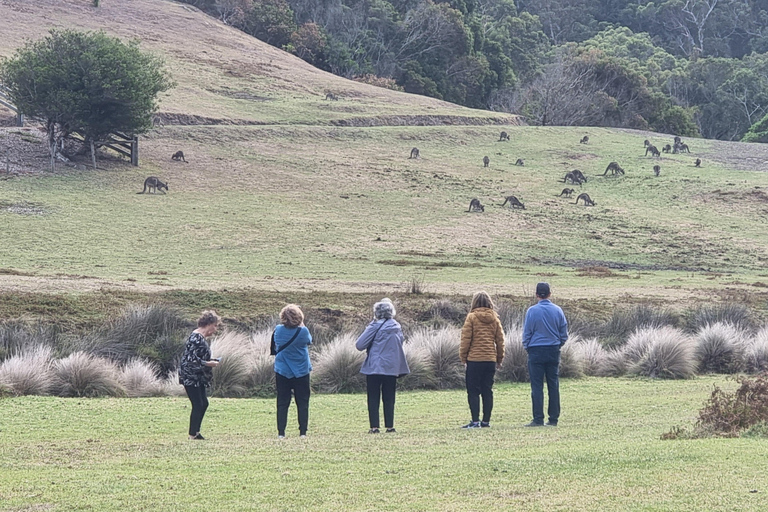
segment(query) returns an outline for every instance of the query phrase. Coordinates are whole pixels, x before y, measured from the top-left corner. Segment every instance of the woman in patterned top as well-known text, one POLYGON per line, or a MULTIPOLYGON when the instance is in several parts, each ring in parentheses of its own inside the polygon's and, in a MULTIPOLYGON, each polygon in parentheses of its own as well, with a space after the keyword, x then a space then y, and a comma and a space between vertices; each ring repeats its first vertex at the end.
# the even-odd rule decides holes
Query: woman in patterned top
POLYGON ((183 385, 192 405, 190 417, 189 434, 190 439, 201 440, 205 439, 200 433, 201 422, 208 406, 208 400, 206 394, 206 387, 210 385, 212 377, 212 369, 219 364, 218 360, 212 360, 210 348, 205 338, 212 336, 218 329, 220 322, 219 316, 213 311, 204 311, 197 322, 197 327, 188 338, 179 368, 179 380, 183 385))

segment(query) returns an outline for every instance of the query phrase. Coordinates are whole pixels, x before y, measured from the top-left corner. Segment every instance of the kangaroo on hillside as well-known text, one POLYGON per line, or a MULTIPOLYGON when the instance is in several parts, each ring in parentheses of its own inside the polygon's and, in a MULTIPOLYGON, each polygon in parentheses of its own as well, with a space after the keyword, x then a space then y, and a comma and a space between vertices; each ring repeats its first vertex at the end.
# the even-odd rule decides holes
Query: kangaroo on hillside
POLYGON ((499 141, 510 141, 510 137, 506 131, 501 131, 499 141))
POLYGON ((563 197, 570 198, 572 194, 575 190, 571 188, 564 188, 560 194, 559 193, 558 197, 563 197))
POLYGON ((484 207, 477 198, 475 198, 471 200, 468 211, 467 212, 477 211, 484 212, 484 207))
POLYGON ((566 183, 570 180, 572 184, 578 184, 580 185, 580 187, 583 182, 581 178, 572 171, 569 171, 565 176, 562 183, 566 183))
POLYGON ((645 141, 644 139, 644 147, 647 147, 651 145, 650 141, 646 139, 645 141))
POLYGON ((488 156, 484 156, 483 160, 484 166, 485 167, 489 167, 490 160, 488 156))
POLYGON ((666 144, 662 149, 662 152, 666 153, 670 153, 672 149, 672 148, 670 144, 666 144))
POLYGON ((585 183, 587 182, 587 179, 585 175, 579 170, 577 169, 573 169, 575 170, 571 171, 576 178, 585 183))
POLYGON ((178 151, 172 155, 172 160, 177 161, 182 161, 186 162, 183 151, 180 150, 178 151))
POLYGON ((649 152, 655 157, 659 157, 660 153, 658 149, 654 145, 649 145, 646 149, 645 155, 646 157, 649 152))
POLYGON ((702 162, 701 163, 701 159, 697 158, 695 161, 695 167, 700 167, 702 162))
POLYGON ((617 162, 610 162, 605 171, 603 175, 603 176, 607 175, 608 171, 611 171, 612 176, 613 175, 620 174, 624 174, 624 170, 621 168, 617 162))
POLYGON ((587 144, 589 142, 589 138, 586 134, 585 136, 581 138, 580 143, 585 144, 587 144))
POLYGON ((577 204, 578 206, 579 200, 583 200, 585 206, 595 206, 596 204, 589 196, 587 193, 583 193, 578 196, 575 204, 577 204))
POLYGON ((419 159, 420 157, 420 153, 418 148, 415 147, 411 150, 409 159, 419 159))
POLYGON ((159 178, 152 176, 145 178, 144 185, 144 189, 136 194, 144 194, 149 190, 150 193, 156 193, 158 190, 164 194, 167 193, 162 190, 168 191, 168 187, 167 183, 162 182, 159 178))
POLYGON ((512 195, 505 197, 505 202, 501 205, 502 207, 509 203, 511 208, 518 208, 525 209, 525 207, 523 203, 519 201, 519 199, 515 197, 517 196, 512 195))
POLYGON ((516 166, 524 166, 524 160, 520 158, 518 158, 515 163, 516 166))
POLYGON ((659 165, 655 165, 654 164, 653 169, 655 176, 659 176, 660 175, 660 171, 661 169, 659 165))
POLYGON ((336 101, 339 99, 334 93, 330 92, 328 92, 325 97, 325 100, 336 101))

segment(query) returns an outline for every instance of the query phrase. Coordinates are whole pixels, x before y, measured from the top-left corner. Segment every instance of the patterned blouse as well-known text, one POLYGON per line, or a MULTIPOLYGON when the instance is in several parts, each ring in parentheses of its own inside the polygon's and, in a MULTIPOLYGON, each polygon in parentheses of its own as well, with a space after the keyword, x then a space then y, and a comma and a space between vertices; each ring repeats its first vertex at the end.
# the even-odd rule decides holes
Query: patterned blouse
POLYGON ((211 353, 209 345, 201 334, 193 332, 189 337, 186 343, 184 353, 182 357, 179 369, 179 382, 185 386, 209 386, 212 378, 212 368, 205 365, 205 362, 209 361, 211 357, 211 353))

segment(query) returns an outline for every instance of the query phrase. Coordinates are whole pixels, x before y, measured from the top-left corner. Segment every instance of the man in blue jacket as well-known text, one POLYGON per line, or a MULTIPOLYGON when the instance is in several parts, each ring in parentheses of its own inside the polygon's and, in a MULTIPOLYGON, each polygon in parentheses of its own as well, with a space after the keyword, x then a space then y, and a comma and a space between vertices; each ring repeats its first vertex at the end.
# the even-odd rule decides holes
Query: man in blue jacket
POLYGON ((563 310, 549 300, 551 293, 549 283, 537 283, 536 292, 537 304, 527 309, 523 331, 523 345, 528 354, 528 367, 531 384, 533 419, 527 427, 548 426, 557 426, 560 413, 559 380, 560 348, 568 340, 567 323, 563 310), (543 399, 543 383, 546 376, 549 403, 548 408, 548 422, 544 424, 543 399))

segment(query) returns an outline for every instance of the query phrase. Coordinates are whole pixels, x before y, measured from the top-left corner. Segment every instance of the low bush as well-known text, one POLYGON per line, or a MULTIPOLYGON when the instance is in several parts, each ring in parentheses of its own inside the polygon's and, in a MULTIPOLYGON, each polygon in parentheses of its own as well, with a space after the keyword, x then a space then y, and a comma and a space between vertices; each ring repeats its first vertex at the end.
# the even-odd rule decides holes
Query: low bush
POLYGON ((747 370, 752 373, 759 373, 768 371, 768 326, 765 326, 756 333, 748 342, 745 349, 745 362, 747 370))
POLYGON ((686 329, 688 332, 695 333, 705 326, 720 323, 727 323, 741 330, 749 332, 754 332, 756 326, 753 314, 746 305, 729 303, 721 305, 702 307, 688 311, 686 315, 686 329))
POLYGON ((656 309, 648 305, 642 304, 627 310, 614 309, 610 319, 603 324, 596 333, 589 333, 590 336, 598 336, 605 346, 613 347, 623 345, 632 332, 645 328, 652 328, 666 326, 677 326, 680 321, 679 316, 675 313, 666 309, 656 309))
POLYGON ((250 352, 251 356, 250 365, 250 371, 248 377, 248 386, 254 396, 274 396, 276 392, 275 376, 274 371, 274 357, 270 355, 271 329, 257 331, 251 334, 250 339, 250 352))
POLYGON ((45 346, 54 347, 57 345, 58 333, 56 329, 52 326, 41 323, 31 323, 17 320, 0 323, 0 362, 15 354, 32 349, 37 346, 45 346))
POLYGON ((464 386, 464 369, 459 357, 460 337, 460 330, 454 327, 446 327, 437 329, 415 329, 406 342, 424 351, 433 369, 436 385, 440 389, 447 389, 460 388, 464 386))
POLYGON ((625 375, 627 373, 628 365, 627 358, 625 354, 625 351, 620 348, 612 348, 605 351, 604 359, 598 368, 597 373, 598 376, 607 377, 617 377, 625 375))
POLYGON ((58 396, 72 397, 125 396, 125 390, 119 380, 120 369, 110 360, 79 351, 55 362, 54 368, 58 396))
POLYGON ((244 333, 230 331, 222 334, 213 339, 210 345, 212 357, 222 358, 219 365, 213 369, 213 379, 211 389, 212 396, 225 397, 239 397, 247 395, 249 390, 249 383, 253 360, 252 351, 251 337, 244 333))
POLYGON ((14 395, 48 395, 55 384, 51 370, 51 360, 52 348, 47 346, 39 345, 32 347, 28 346, 16 354, 5 360, 0 366, 0 384, 11 390, 14 395))
POLYGON ((584 377, 584 366, 583 353, 578 346, 579 342, 579 337, 572 337, 570 341, 566 342, 561 348, 560 355, 560 359, 559 376, 563 378, 580 378, 584 377))
POLYGON ((596 376, 600 374, 601 370, 605 364, 606 356, 606 350, 599 342, 597 338, 583 339, 577 336, 575 341, 569 340, 567 344, 573 343, 575 349, 580 353, 580 357, 582 361, 582 367, 584 374, 591 376, 596 376))
POLYGON ((705 405, 700 411, 696 429, 702 435, 711 435, 731 437, 735 437, 753 427, 758 430, 757 425, 768 423, 768 373, 753 377, 736 377, 739 386, 734 392, 726 392, 716 386, 705 405))
POLYGON ((528 358, 522 343, 522 323, 509 325, 506 329, 505 335, 505 354, 501 367, 497 372, 498 379, 514 382, 529 382, 528 366, 527 362, 528 358))
POLYGON ((655 378, 666 378, 671 379, 690 378, 694 376, 696 367, 695 347, 690 337, 681 330, 668 326, 653 328, 644 328, 633 333, 625 348, 625 354, 629 362, 628 373, 655 378))
POLYGON ((163 394, 167 396, 186 396, 186 392, 182 384, 180 384, 179 379, 178 370, 173 370, 175 371, 169 373, 167 377, 162 381, 163 387, 163 394))
POLYGON ((151 363, 137 358, 129 361, 122 367, 118 376, 119 382, 125 390, 126 396, 131 397, 148 397, 163 396, 165 393, 164 381, 158 378, 156 367, 151 363))
POLYGON ((469 310, 469 303, 452 301, 446 299, 442 299, 434 302, 422 320, 427 321, 431 321, 433 325, 439 328, 447 326, 446 324, 453 325, 463 325, 469 310))
POLYGON ((524 321, 526 311, 526 307, 515 304, 508 301, 499 301, 496 305, 496 311, 498 315, 505 332, 518 326, 522 326, 524 321))
POLYGON ((399 379, 399 388, 404 389, 434 389, 437 385, 433 366, 428 353, 422 348, 407 343, 403 346, 410 374, 399 379))
POLYGON ((359 373, 365 357, 365 352, 358 351, 355 347, 356 338, 351 332, 339 336, 329 343, 320 348, 316 353, 312 374, 312 384, 317 391, 325 393, 348 393, 361 391, 365 389, 365 380, 363 375, 359 373))
POLYGON ((701 373, 733 373, 741 371, 745 368, 745 353, 747 346, 747 336, 744 331, 728 323, 718 322, 713 324, 708 324, 700 328, 695 335, 696 348, 695 352, 698 362, 697 370, 701 373))

